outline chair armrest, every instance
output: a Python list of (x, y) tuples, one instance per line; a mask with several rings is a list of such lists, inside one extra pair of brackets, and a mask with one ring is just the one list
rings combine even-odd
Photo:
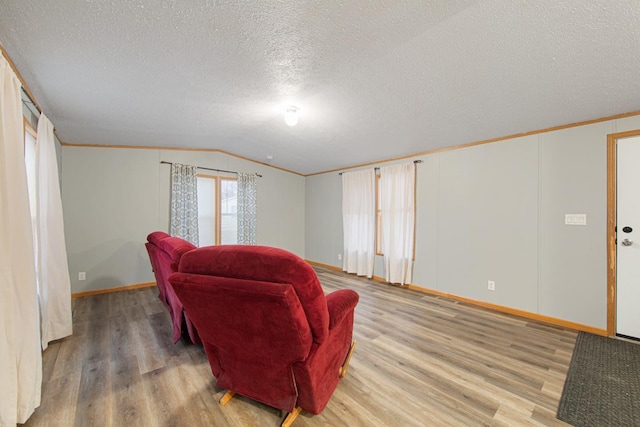
[(327, 295), (326, 298), (329, 314), (329, 331), (341, 322), (345, 315), (352, 311), (353, 311), (359, 300), (359, 296), (355, 291), (343, 289), (335, 291)]

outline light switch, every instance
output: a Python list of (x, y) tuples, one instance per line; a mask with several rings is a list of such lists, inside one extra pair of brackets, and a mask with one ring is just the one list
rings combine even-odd
[(583, 225), (583, 226), (587, 224), (587, 221), (586, 214), (565, 214), (565, 225)]

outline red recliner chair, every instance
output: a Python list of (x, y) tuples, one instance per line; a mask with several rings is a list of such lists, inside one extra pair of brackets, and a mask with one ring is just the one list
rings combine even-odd
[(281, 424), (288, 427), (302, 409), (316, 415), (324, 409), (339, 381), (345, 375), (355, 343), (352, 339), (354, 312), (359, 296), (353, 290), (337, 290), (325, 296), (315, 271), (303, 259), (285, 250), (262, 246), (229, 245), (204, 247), (189, 252), (182, 257), (178, 273), (173, 274), (168, 278), (186, 312), (197, 328), (218, 386), (228, 390), (220, 402), (224, 405), (237, 393), (290, 413)]
[(175, 343), (179, 340), (182, 334), (182, 329), (183, 315), (189, 337), (192, 342), (197, 344), (201, 342), (197, 331), (188, 317), (183, 314), (183, 309), (182, 304), (171, 287), (168, 282), (168, 278), (172, 273), (177, 271), (181, 257), (186, 253), (197, 248), (193, 244), (177, 237), (173, 237), (166, 233), (158, 231), (152, 233), (147, 236), (148, 243), (145, 245), (147, 249), (159, 292), (159, 298), (166, 306), (172, 318), (173, 328), (173, 339)]

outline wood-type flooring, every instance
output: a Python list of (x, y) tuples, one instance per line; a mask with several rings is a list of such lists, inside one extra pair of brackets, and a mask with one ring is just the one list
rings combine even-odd
[[(577, 332), (421, 293), (316, 267), (325, 292), (346, 288), (355, 289), (361, 297), (355, 313), (354, 337), (358, 342), (346, 378), (341, 381), (324, 411), (315, 417), (302, 411), (292, 426), (566, 426), (555, 415), (576, 339)], [(51, 344), (43, 354), (43, 391), (41, 404), (25, 426), (277, 426), (287, 414), (237, 395), (223, 408), (217, 401), (226, 391), (217, 387), (201, 345), (191, 345), (182, 340), (174, 345), (169, 315), (154, 287), (78, 298), (73, 301), (74, 335)]]

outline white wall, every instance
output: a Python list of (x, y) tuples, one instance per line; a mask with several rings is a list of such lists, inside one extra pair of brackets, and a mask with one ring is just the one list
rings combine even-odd
[[(149, 232), (159, 230), (168, 231), (169, 215), (170, 165), (160, 164), (160, 160), (242, 172), (256, 172), (264, 176), (258, 180), (258, 206), (257, 243), (280, 247), (305, 257), (304, 201), (305, 183), (303, 177), (220, 153), (170, 150), (107, 148), (62, 146), (63, 203), (68, 257), (73, 292), (110, 288), (154, 281), (144, 243)], [(82, 271), (86, 272), (86, 281), (78, 281), (78, 274)]]
[[(606, 329), (607, 282), (606, 221), (606, 154), (607, 134), (640, 128), (640, 115), (627, 118), (608, 121), (417, 157), (425, 162), (417, 166), (416, 254), (413, 283), (426, 288), (599, 328)], [(342, 252), (341, 181), (336, 172), (307, 177), (306, 210), (306, 253), (309, 260), (341, 267), (336, 255)], [(587, 214), (587, 226), (564, 226), (564, 216), (567, 212)], [(377, 258), (375, 275), (384, 276), (381, 261)], [(496, 281), (496, 291), (487, 291), (487, 280)]]

